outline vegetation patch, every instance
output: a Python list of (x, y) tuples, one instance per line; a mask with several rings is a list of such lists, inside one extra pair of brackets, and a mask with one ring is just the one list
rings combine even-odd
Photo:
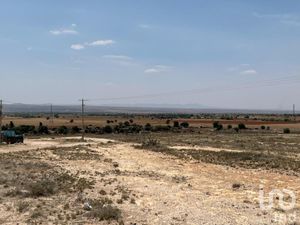
[(121, 211), (116, 206), (112, 205), (112, 201), (110, 199), (106, 198), (100, 198), (102, 199), (90, 200), (90, 202), (91, 208), (89, 212), (87, 212), (86, 216), (92, 218), (96, 219), (100, 221), (107, 220), (114, 220), (118, 221), (121, 220)]
[(95, 151), (87, 147), (88, 146), (78, 145), (80, 146), (68, 147), (51, 148), (48, 150), (50, 150), (62, 160), (99, 160), (101, 159), (101, 155), (100, 155)]

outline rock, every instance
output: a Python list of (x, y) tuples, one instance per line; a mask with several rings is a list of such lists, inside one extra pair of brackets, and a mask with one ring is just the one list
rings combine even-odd
[(84, 210), (89, 211), (93, 208), (92, 207), (88, 202), (85, 202), (83, 208)]

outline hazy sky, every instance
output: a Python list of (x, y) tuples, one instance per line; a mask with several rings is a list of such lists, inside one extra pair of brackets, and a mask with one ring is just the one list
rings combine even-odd
[[(0, 97), (9, 102), (36, 103), (77, 104), (80, 97), (91, 99), (136, 96), (145, 96), (134, 99), (127, 99), (92, 101), (88, 104), (133, 104), (137, 103), (174, 104), (198, 104), (206, 106), (229, 108), (288, 109), (295, 103), (300, 106), (300, 0), (294, 0), (178, 0), (88, 0), (44, 0), (0, 0)], [(152, 96), (146, 96), (158, 93), (168, 93)]]

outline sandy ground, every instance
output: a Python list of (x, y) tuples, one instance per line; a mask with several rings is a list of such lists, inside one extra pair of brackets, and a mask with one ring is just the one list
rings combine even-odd
[[(285, 221), (281, 222), (276, 222), (276, 215), (288, 215), (293, 212), (284, 212), (277, 209), (262, 210), (259, 205), (259, 195), (260, 185), (264, 185), (265, 199), (271, 189), (288, 189), (294, 191), (296, 196), (300, 196), (300, 178), (264, 171), (240, 169), (179, 159), (159, 153), (134, 148), (134, 143), (123, 143), (105, 139), (91, 138), (83, 145), (88, 145), (92, 149), (118, 165), (116, 170), (97, 160), (82, 160), (76, 161), (66, 160), (57, 162), (63, 167), (71, 171), (85, 171), (89, 174), (93, 174), (96, 181), (94, 191), (88, 191), (86, 195), (97, 195), (98, 191), (105, 188), (107, 192), (114, 190), (114, 185), (103, 185), (103, 176), (97, 176), (97, 173), (108, 173), (107, 178), (114, 180), (128, 190), (135, 199), (135, 204), (126, 203), (117, 205), (122, 211), (123, 220), (125, 224), (145, 224), (154, 225), (164, 224), (168, 225), (173, 224), (179, 225), (184, 224), (188, 225), (195, 224), (234, 224), (238, 225), (245, 224), (292, 224)], [(81, 143), (74, 141), (70, 142), (62, 138), (58, 139), (29, 139), (23, 144), (12, 146), (0, 146), (0, 152), (12, 152), (28, 150), (35, 151), (42, 148), (65, 146), (74, 147)], [(9, 224), (26, 224), (16, 215), (8, 213), (0, 203), (0, 224)], [(297, 213), (300, 220), (299, 201), (293, 213)], [(233, 184), (239, 184), (239, 188), (233, 188)], [(94, 224), (87, 221), (83, 221), (83, 224)], [(217, 152), (217, 149), (210, 149)], [(46, 220), (44, 224), (48, 224)]]

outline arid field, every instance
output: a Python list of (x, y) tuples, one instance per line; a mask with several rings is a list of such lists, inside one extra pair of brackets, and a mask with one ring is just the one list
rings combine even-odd
[[(292, 191), (296, 196), (300, 196), (300, 132), (298, 132), (298, 123), (283, 122), (279, 124), (263, 122), (267, 126), (271, 126), (270, 130), (260, 128), (261, 123), (253, 124), (246, 123), (248, 129), (237, 131), (225, 128), (219, 131), (212, 128), (212, 121), (188, 120), (181, 119), (190, 123), (190, 128), (161, 132), (87, 134), (83, 143), (78, 134), (65, 136), (53, 134), (36, 136), (28, 135), (24, 144), (9, 145), (0, 145), (0, 224), (137, 224), (179, 224), (237, 224), (284, 224), (298, 224), (300, 217), (300, 203), (296, 200), (296, 206), (290, 211), (282, 210), (278, 204), (279, 199), (275, 199), (274, 207), (263, 210), (260, 206), (261, 199), (259, 194), (263, 192), (263, 202), (267, 205), (269, 192), (274, 189), (282, 190), (287, 189)], [(158, 119), (132, 118), (138, 123), (165, 124), (165, 120)], [(95, 117), (86, 119), (87, 124), (107, 125), (107, 116), (101, 119)], [(29, 119), (13, 118), (14, 124), (41, 123), (40, 118)], [(70, 120), (69, 116), (55, 121), (62, 124)], [(292, 133), (283, 133), (282, 127), (289, 127)], [(285, 195), (284, 200), (289, 203), (291, 197)], [(233, 126), (242, 121), (230, 121)], [(294, 219), (289, 219), (289, 215), (299, 215)], [(81, 123), (75, 118), (73, 123)], [(278, 217), (286, 219), (278, 222)], [(114, 121), (121, 118), (109, 118)], [(10, 117), (5, 121), (11, 121)]]

